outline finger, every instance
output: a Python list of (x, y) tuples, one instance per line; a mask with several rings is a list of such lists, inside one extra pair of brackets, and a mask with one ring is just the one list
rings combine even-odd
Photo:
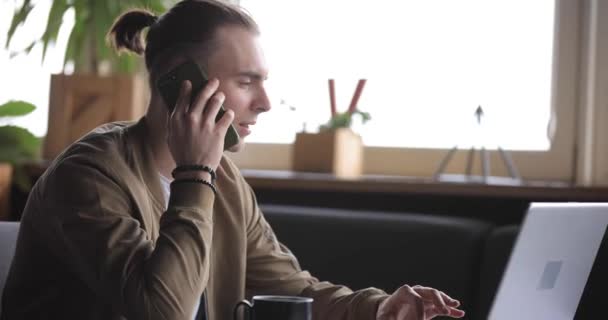
[(178, 114), (183, 114), (182, 115), (186, 113), (188, 108), (190, 95), (191, 93), (191, 82), (188, 80), (184, 80), (181, 85), (180, 90), (177, 101), (175, 106), (171, 106), (174, 108), (172, 115), (172, 116)]
[(455, 318), (463, 318), (465, 315), (465, 311), (459, 309), (451, 308), (449, 313), (448, 316)]
[(209, 99), (205, 108), (203, 112), (203, 123), (210, 126), (212, 128), (216, 121), (216, 118), (221, 107), (225, 100), (225, 96), (224, 93), (218, 91)]
[(442, 309), (443, 307), (443, 309), (446, 314), (449, 313), (450, 309), (449, 308), (443, 299), (440, 293), (436, 290), (433, 290), (431, 291), (435, 299), (434, 298), (435, 303), (439, 304)]
[(443, 292), (441, 290), (440, 293), (444, 301), (448, 306), (452, 307), (456, 307), (460, 306), (460, 302), (457, 300), (452, 298)]
[(221, 134), (225, 135), (229, 127), (234, 119), (234, 111), (228, 109), (216, 124), (216, 128), (219, 129)]
[(425, 310), (425, 315), (428, 319), (432, 319), (438, 316), (441, 316), (446, 314), (439, 308), (433, 306)]
[(217, 90), (219, 86), (219, 80), (213, 79), (208, 82), (195, 99), (189, 111), (189, 112), (197, 115), (201, 114), (207, 105), (210, 98), (214, 95)]
[(420, 299), (422, 299), (422, 297), (411, 287), (407, 285), (404, 285), (398, 289), (400, 294), (403, 296), (407, 297), (407, 296), (411, 295)]
[(427, 306), (425, 310), (428, 317), (431, 318), (438, 316), (447, 316), (455, 318), (460, 318), (464, 317), (465, 313), (465, 311), (458, 309), (450, 307), (448, 312), (447, 313), (443, 310), (440, 307), (431, 305), (432, 306)]
[(450, 312), (450, 317), (457, 318), (463, 318), (465, 315), (467, 313), (463, 311), (465, 310), (455, 309), (451, 309)]
[(443, 310), (444, 315), (445, 314), (449, 313), (449, 309), (438, 290), (431, 288), (416, 286), (412, 289), (415, 291), (424, 299), (422, 300), (428, 301), (434, 303), (438, 307)]

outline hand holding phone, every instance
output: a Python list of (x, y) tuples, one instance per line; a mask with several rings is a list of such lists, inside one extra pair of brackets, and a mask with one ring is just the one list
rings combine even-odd
[[(157, 82), (157, 87), (171, 113), (177, 102), (180, 89), (184, 81), (189, 80), (192, 86), (190, 105), (194, 102), (196, 98), (208, 83), (208, 78), (206, 74), (198, 64), (192, 60), (188, 60), (170, 71), (159, 78)], [(232, 124), (229, 127), (224, 140), (224, 150), (228, 149), (239, 142), (239, 136)], [(225, 114), (225, 110), (222, 104), (215, 120), (217, 122)]]
[(224, 100), (223, 94), (217, 91), (219, 85), (217, 81), (210, 82), (195, 62), (189, 61), (180, 65), (159, 78), (156, 85), (171, 114), (168, 123), (168, 143), (170, 151), (177, 165), (202, 164), (216, 170), (224, 150), (238, 143), (238, 135), (231, 124), (234, 117), (232, 113), (224, 115), (222, 104)]

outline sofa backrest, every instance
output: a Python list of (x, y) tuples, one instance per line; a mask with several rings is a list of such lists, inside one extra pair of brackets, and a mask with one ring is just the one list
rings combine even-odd
[(489, 312), (499, 285), (505, 270), (518, 234), (520, 229), (518, 225), (496, 227), (489, 235), (486, 241), (481, 266), (477, 305), (475, 312), (475, 319), (486, 319)]
[(355, 290), (372, 286), (391, 292), (403, 284), (431, 286), (442, 290), (461, 301), (465, 310), (474, 303), (479, 284), (477, 280), (485, 238), (490, 231), (491, 225), (480, 221), (454, 217), (444, 217), (407, 213), (382, 212), (272, 205), (262, 205), (262, 210), (281, 242), (288, 246), (298, 258), (302, 267), (320, 279), (346, 285)]
[(19, 230), (19, 222), (0, 222), (0, 315), (2, 310), (1, 299), (4, 287), (5, 281), (9, 271), (12, 260), (14, 255), (18, 232)]

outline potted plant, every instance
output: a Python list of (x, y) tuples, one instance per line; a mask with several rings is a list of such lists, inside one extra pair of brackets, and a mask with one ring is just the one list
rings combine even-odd
[(16, 126), (10, 124), (9, 120), (14, 117), (26, 115), (32, 112), (36, 108), (32, 104), (21, 101), (11, 101), (4, 104), (0, 105), (0, 220), (7, 220), (10, 216), (10, 192), (13, 181), (22, 191), (27, 192), (31, 186), (29, 175), (25, 171), (24, 165), (31, 161), (39, 160), (41, 139), (34, 136), (31, 132), (24, 128)]
[[(55, 42), (63, 22), (62, 18), (71, 9), (74, 14), (75, 22), (71, 30), (64, 56), (64, 73), (51, 76), (51, 90), (49, 104), (49, 124), (43, 152), (44, 159), (52, 159), (69, 144), (85, 133), (102, 123), (111, 121), (136, 119), (142, 115), (145, 109), (147, 87), (144, 78), (137, 73), (141, 69), (140, 60), (133, 56), (126, 54), (118, 56), (105, 44), (105, 36), (116, 17), (129, 8), (138, 7), (146, 8), (154, 12), (165, 12), (166, 6), (176, 1), (150, 0), (132, 0), (110, 1), (86, 0), (59, 0), (52, 3), (48, 15), (48, 21), (42, 36), (23, 50), (27, 54), (36, 46), (41, 45), (43, 49), (43, 59), (49, 46)], [(30, 0), (24, 0), (22, 5), (15, 10), (7, 36), (6, 48), (8, 48), (13, 37), (22, 25), (26, 22), (34, 6)], [(65, 67), (68, 63), (74, 66), (73, 74), (66, 74)]]
[(301, 171), (331, 173), (340, 178), (356, 178), (362, 174), (363, 164), (363, 146), (361, 137), (351, 129), (352, 122), (354, 116), (360, 116), (364, 124), (371, 119), (370, 114), (357, 109), (357, 104), (365, 84), (367, 80), (361, 79), (358, 84), (348, 110), (342, 113), (336, 112), (334, 81), (330, 78), (329, 83), (331, 114), (329, 121), (325, 124), (320, 126), (319, 133), (311, 133), (301, 132), (296, 135), (293, 153), (293, 171)]

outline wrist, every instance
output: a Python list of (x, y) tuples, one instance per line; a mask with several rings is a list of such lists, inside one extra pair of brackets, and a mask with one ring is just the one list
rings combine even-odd
[(176, 179), (178, 178), (178, 174), (187, 173), (192, 175), (184, 176), (182, 177), (192, 177), (197, 178), (201, 177), (197, 174), (209, 174), (210, 179), (208, 180), (212, 183), (214, 183), (216, 179), (216, 174), (214, 169), (206, 165), (194, 164), (189, 165), (179, 165), (171, 172), (172, 176)]
[(184, 179), (201, 179), (210, 182), (212, 182), (212, 177), (210, 173), (205, 171), (184, 171), (182, 172), (174, 172), (173, 176), (175, 180)]

